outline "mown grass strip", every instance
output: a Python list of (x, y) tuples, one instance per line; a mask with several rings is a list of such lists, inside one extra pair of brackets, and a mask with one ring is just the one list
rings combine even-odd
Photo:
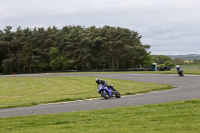
[[(97, 87), (95, 81), (95, 77), (76, 76), (74, 77), (3, 77), (0, 78), (0, 108), (5, 108), (18, 107), (36, 105), (43, 103), (51, 103), (67, 101), (82, 100), (82, 99), (97, 98), (101, 96), (96, 92)], [(110, 84), (114, 84), (115, 88), (120, 91), (121, 95), (128, 95), (147, 92), (162, 90), (167, 89), (171, 89), (173, 86), (152, 83), (148, 83), (132, 81), (127, 80), (109, 79), (107, 77), (106, 81)]]
[(65, 132), (75, 133), (79, 132), (84, 133), (114, 133), (118, 132), (123, 133), (137, 133), (146, 132), (155, 133), (173, 133), (199, 133), (200, 129), (200, 100), (190, 100), (186, 101), (174, 102), (162, 104), (147, 105), (128, 107), (113, 108), (107, 109), (88, 111), (76, 112), (56, 114), (46, 115), (38, 115), (34, 116), (18, 117), (0, 118), (0, 132), (5, 133), (42, 133), (46, 132), (51, 133), (67, 133)]

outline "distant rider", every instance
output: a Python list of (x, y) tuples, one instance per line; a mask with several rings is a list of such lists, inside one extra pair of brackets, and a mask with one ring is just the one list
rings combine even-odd
[(179, 65), (176, 65), (176, 69), (178, 73), (181, 69)]
[(176, 68), (177, 72), (180, 76), (184, 76), (183, 73), (183, 69), (178, 65), (176, 65)]

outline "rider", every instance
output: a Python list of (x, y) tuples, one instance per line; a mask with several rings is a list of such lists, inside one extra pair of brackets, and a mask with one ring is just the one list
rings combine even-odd
[(112, 89), (114, 92), (115, 90), (110, 84), (109, 86), (105, 80), (102, 80), (99, 78), (96, 79), (97, 87), (98, 88), (97, 91), (100, 91), (98, 90), (100, 85), (101, 85), (109, 89)]
[(181, 67), (178, 65), (176, 65), (176, 68), (177, 72), (182, 71), (183, 71)]
[(180, 67), (179, 65), (176, 65), (176, 69), (177, 71), (181, 68)]
[(178, 65), (176, 65), (176, 69), (179, 75), (182, 74), (183, 74), (183, 69)]

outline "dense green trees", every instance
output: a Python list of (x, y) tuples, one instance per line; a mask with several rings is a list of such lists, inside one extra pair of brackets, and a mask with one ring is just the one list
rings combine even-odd
[(173, 60), (169, 57), (164, 55), (153, 55), (153, 61), (158, 64), (163, 64), (167, 61), (171, 62)]
[(171, 67), (175, 65), (171, 58), (167, 56), (163, 55), (152, 55), (153, 59), (154, 62), (158, 64), (159, 67), (166, 66)]
[(180, 58), (176, 58), (171, 61), (175, 64), (182, 65), (184, 64), (184, 60)]
[(136, 32), (125, 28), (106, 26), (99, 28), (92, 26), (87, 28), (80, 26), (66, 26), (61, 29), (57, 29), (56, 27), (50, 27), (46, 29), (42, 28), (38, 28), (30, 29), (31, 28), (22, 29), (19, 27), (13, 32), (11, 26), (7, 26), (4, 30), (0, 30), (0, 73), (19, 73), (53, 71), (80, 70), (84, 71), (88, 70), (97, 69), (108, 69), (112, 70), (121, 69), (133, 68), (135, 67), (148, 65), (151, 61), (150, 52), (147, 50), (151, 47), (148, 45), (143, 45), (140, 40), (141, 36)]

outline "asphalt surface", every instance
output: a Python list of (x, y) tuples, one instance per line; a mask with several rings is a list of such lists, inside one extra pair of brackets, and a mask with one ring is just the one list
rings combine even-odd
[[(164, 103), (173, 101), (177, 101), (193, 99), (200, 99), (200, 76), (189, 75), (185, 75), (185, 77), (179, 77), (174, 74), (147, 74), (125, 73), (121, 73), (119, 74), (93, 74), (81, 75), (49, 74), (48, 76), (94, 76), (94, 80), (97, 77), (105, 78), (109, 78), (130, 80), (155, 83), (164, 84), (168, 84), (174, 86), (174, 89), (144, 94), (129, 96), (122, 97), (118, 99), (114, 98), (107, 100), (102, 99), (88, 100), (71, 102), (52, 104), (46, 104), (28, 107), (13, 108), (7, 109), (0, 109), (0, 117), (23, 116), (34, 115), (51, 114), (69, 112), (81, 111), (101, 109), (108, 108), (118, 107), (133, 106), (149, 104)], [(47, 76), (41, 73), (36, 75), (16, 75), (26, 77), (34, 76), (38, 77), (41, 76)], [(3, 76), (0, 77), (3, 78)]]

